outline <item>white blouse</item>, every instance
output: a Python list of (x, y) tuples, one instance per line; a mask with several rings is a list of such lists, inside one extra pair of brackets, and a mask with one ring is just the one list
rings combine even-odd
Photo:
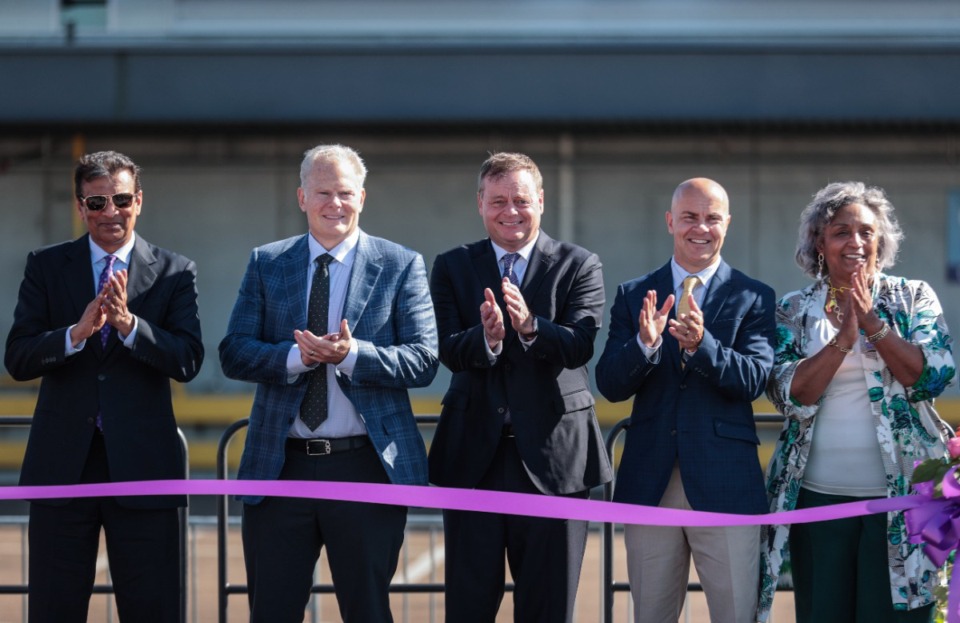
[[(863, 363), (863, 349), (868, 343), (858, 338), (851, 353), (847, 353), (825, 392), (818, 412), (802, 486), (807, 489), (824, 494), (861, 497), (887, 497), (886, 473), (877, 436), (875, 419), (869, 401)], [(838, 332), (828, 320), (821, 320), (813, 330), (809, 345), (813, 354), (825, 347)]]

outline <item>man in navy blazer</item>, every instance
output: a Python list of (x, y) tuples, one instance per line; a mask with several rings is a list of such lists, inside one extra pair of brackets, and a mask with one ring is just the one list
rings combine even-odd
[[(773, 289), (728, 266), (719, 256), (730, 220), (728, 197), (722, 186), (711, 180), (697, 177), (682, 183), (676, 190), (665, 222), (674, 239), (673, 259), (654, 272), (619, 286), (612, 311), (609, 336), (596, 371), (598, 390), (611, 401), (634, 400), (625, 446), (617, 476), (614, 500), (628, 503), (726, 513), (759, 514), (767, 509), (751, 402), (762, 395), (772, 365), (775, 326)], [(635, 609), (635, 621), (661, 623), (678, 619), (686, 591), (691, 552), (706, 596), (712, 622), (752, 622), (758, 594), (758, 526), (723, 528), (689, 528), (625, 526), (628, 572)]]
[[(5, 365), (15, 380), (42, 379), (20, 477), (20, 485), (53, 485), (185, 478), (184, 458), (172, 407), (170, 381), (187, 382), (197, 375), (204, 355), (198, 314), (195, 263), (184, 257), (146, 242), (134, 229), (143, 201), (139, 167), (125, 155), (110, 151), (82, 156), (75, 169), (76, 210), (89, 232), (76, 240), (40, 249), (29, 255), (6, 348)], [(30, 506), (29, 622), (85, 622), (95, 577), (100, 531), (104, 530), (119, 616), (122, 621), (179, 622), (180, 596), (178, 507), (186, 506), (185, 496), (34, 500)]]
[[(365, 198), (365, 166), (356, 151), (340, 145), (321, 145), (307, 151), (301, 166), (298, 202), (308, 221), (309, 233), (254, 249), (219, 354), (227, 377), (258, 383), (238, 479), (315, 480), (427, 485), (426, 449), (415, 423), (407, 389), (429, 385), (437, 371), (437, 333), (424, 262), (420, 254), (362, 232), (358, 225)], [(302, 622), (321, 548), (326, 546), (342, 620), (348, 622), (391, 621), (388, 589), (398, 561), (406, 520), (406, 507), (273, 497), (245, 497), (242, 529), (252, 622)]]
[[(498, 153), (487, 159), (480, 168), (477, 202), (489, 238), (438, 255), (430, 280), (440, 335), (440, 359), (453, 373), (430, 452), (430, 478), (437, 485), (584, 498), (592, 487), (609, 481), (613, 475), (597, 420), (586, 367), (594, 352), (594, 339), (601, 322), (604, 294), (600, 260), (582, 247), (552, 239), (539, 228), (544, 202), (541, 173), (534, 162), (523, 154)], [(514, 614), (515, 621), (571, 622), (586, 539), (586, 522), (445, 510), (446, 619), (449, 623), (494, 622), (504, 591), (504, 551), (515, 583)]]

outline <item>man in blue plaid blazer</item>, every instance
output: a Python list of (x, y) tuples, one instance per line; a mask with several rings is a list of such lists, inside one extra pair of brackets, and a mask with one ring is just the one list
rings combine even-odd
[[(300, 207), (307, 217), (310, 233), (254, 248), (219, 354), (226, 376), (258, 383), (238, 477), (244, 479), (316, 480), (427, 485), (426, 451), (414, 419), (407, 389), (429, 385), (438, 367), (436, 325), (422, 256), (397, 244), (365, 234), (357, 227), (364, 200), (365, 166), (355, 150), (338, 145), (317, 147), (306, 152), (301, 168)], [(396, 568), (406, 521), (406, 507), (273, 497), (266, 498), (245, 496), (242, 531), (252, 621), (302, 621), (321, 547), (325, 545), (343, 621), (391, 621), (388, 587)]]

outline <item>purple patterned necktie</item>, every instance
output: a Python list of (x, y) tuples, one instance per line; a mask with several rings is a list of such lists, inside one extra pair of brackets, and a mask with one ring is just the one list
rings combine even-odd
[[(97, 296), (103, 291), (104, 287), (109, 280), (113, 273), (113, 267), (117, 258), (113, 255), (107, 255), (105, 258), (105, 265), (99, 277), (98, 281)], [(111, 328), (111, 325), (105, 322), (100, 331), (100, 340), (102, 348), (105, 352)], [(102, 421), (102, 415), (99, 411), (95, 420), (96, 427), (101, 431), (103, 430)]]
[[(113, 273), (113, 267), (117, 258), (113, 255), (106, 255), (106, 264), (99, 277), (97, 295), (101, 292)], [(110, 335), (111, 325), (105, 322), (100, 331), (100, 339), (102, 348), (105, 349)]]
[(520, 284), (516, 274), (513, 268), (515, 263), (521, 256), (517, 253), (508, 253), (503, 255), (501, 259), (504, 267), (503, 276), (508, 278), (509, 282), (519, 288)]

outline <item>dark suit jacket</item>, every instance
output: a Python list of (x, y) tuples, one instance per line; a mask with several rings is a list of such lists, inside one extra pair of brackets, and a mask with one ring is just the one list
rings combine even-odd
[[(586, 367), (594, 352), (594, 340), (601, 322), (604, 299), (601, 265), (597, 256), (575, 245), (554, 240), (541, 231), (520, 287), (528, 308), (537, 316), (539, 335), (527, 351), (511, 326), (502, 299), (501, 276), (491, 242), (487, 239), (451, 250), (437, 257), (430, 280), (440, 336), (440, 359), (454, 374), (444, 398), (441, 416), (430, 450), (430, 480), (437, 485), (472, 488), (476, 486), (490, 465), (500, 440), (505, 410), (510, 410), (517, 446), (531, 480), (545, 494), (565, 494), (579, 492), (609, 481), (613, 475), (597, 420)], [(485, 339), (479, 309), (484, 300), (483, 288), (492, 288), (503, 311), (507, 332), (501, 355), (491, 365), (485, 350)]]
[[(392, 483), (426, 485), (426, 450), (415, 422), (407, 389), (429, 385), (438, 369), (436, 325), (427, 287), (425, 263), (420, 255), (393, 242), (361, 233), (342, 311), (360, 348), (352, 376), (336, 375), (340, 387), (363, 418), (371, 440)], [(220, 351), (220, 362), (227, 377), (258, 383), (238, 476), (242, 479), (277, 479), (284, 463), (284, 444), (306, 391), (307, 378), (305, 374), (289, 384), (285, 359), (294, 343), (293, 331), (307, 328), (306, 294), (309, 248), (306, 234), (254, 248)], [(247, 503), (258, 503), (262, 497), (243, 497)]]
[[(137, 236), (129, 261), (128, 308), (138, 319), (138, 332), (132, 349), (125, 348), (113, 330), (104, 352), (98, 334), (87, 340), (81, 352), (65, 358), (65, 331), (77, 321), (96, 294), (87, 234), (78, 239), (35, 251), (28, 256), (13, 323), (6, 343), (5, 364), (12, 377), (20, 381), (42, 377), (41, 385), (20, 477), (20, 485), (74, 484), (79, 481), (95, 429), (95, 417), (100, 411), (112, 481), (184, 478), (184, 458), (172, 407), (170, 379), (186, 383), (197, 375), (204, 353), (198, 314), (195, 264), (185, 257), (157, 247)], [(160, 508), (186, 504), (183, 496), (117, 499), (127, 507)]]
[(751, 402), (762, 395), (773, 363), (775, 326), (773, 289), (722, 263), (711, 280), (703, 302), (705, 331), (701, 346), (682, 369), (678, 342), (665, 330), (658, 364), (649, 363), (637, 341), (639, 315), (646, 292), (655, 289), (660, 306), (674, 290), (670, 263), (645, 276), (618, 286), (608, 339), (596, 371), (598, 390), (613, 402), (635, 398), (614, 494), (615, 501), (658, 506), (677, 460), (687, 498), (694, 510), (732, 513), (759, 514), (768, 510), (757, 452), (758, 441)]

